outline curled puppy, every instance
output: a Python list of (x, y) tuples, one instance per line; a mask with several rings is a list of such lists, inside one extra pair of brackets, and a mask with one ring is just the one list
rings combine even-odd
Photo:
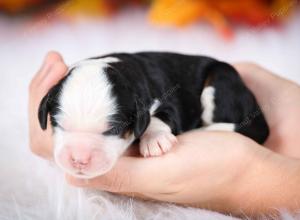
[(235, 69), (230, 65), (208, 57), (159, 52), (145, 52), (133, 54), (118, 53), (87, 59), (77, 63), (69, 68), (68, 75), (55, 85), (41, 101), (38, 115), (41, 128), (46, 130), (48, 113), (54, 132), (54, 157), (56, 162), (65, 172), (80, 178), (92, 178), (108, 172), (126, 149), (136, 140), (140, 140), (140, 153), (145, 157), (161, 155), (169, 151), (176, 142), (176, 135), (192, 129), (231, 131), (238, 132), (262, 144), (269, 135), (268, 125), (253, 95), (244, 84)]

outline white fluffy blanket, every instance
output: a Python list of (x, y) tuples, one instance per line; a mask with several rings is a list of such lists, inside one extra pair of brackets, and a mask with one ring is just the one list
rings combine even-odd
[[(57, 219), (61, 220), (120, 219), (209, 219), (225, 220), (234, 218), (213, 212), (191, 208), (185, 208), (172, 205), (140, 201), (105, 193), (87, 192), (66, 185), (61, 173), (50, 164), (32, 155), (28, 149), (27, 106), (27, 89), (29, 81), (41, 63), (43, 57), (48, 50), (58, 50), (63, 54), (67, 63), (90, 56), (116, 51), (164, 50), (211, 55), (227, 61), (248, 60), (260, 63), (274, 71), (299, 82), (300, 32), (299, 25), (300, 15), (295, 15), (282, 30), (239, 30), (234, 42), (225, 42), (221, 39), (208, 27), (195, 25), (182, 30), (172, 29), (161, 29), (153, 27), (146, 23), (143, 12), (126, 12), (110, 21), (82, 21), (76, 25), (63, 23), (53, 23), (46, 19), (29, 24), (23, 21), (0, 18), (0, 101), (0, 123), (0, 220), (26, 220)], [(287, 213), (283, 213), (283, 219), (294, 219)]]

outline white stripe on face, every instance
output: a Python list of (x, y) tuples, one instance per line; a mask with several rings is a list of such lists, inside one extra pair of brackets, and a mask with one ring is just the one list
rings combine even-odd
[[(133, 141), (133, 136), (124, 139), (116, 135), (103, 135), (102, 133), (109, 129), (109, 120), (111, 116), (117, 113), (118, 109), (116, 99), (113, 95), (112, 90), (112, 86), (104, 71), (109, 64), (106, 62), (119, 61), (111, 56), (103, 59), (89, 60), (83, 61), (75, 65), (74, 68), (62, 86), (59, 98), (59, 110), (55, 118), (59, 126), (56, 130), (54, 135), (55, 143), (55, 149), (54, 151), (56, 163), (65, 171), (75, 176), (83, 178), (91, 178), (106, 172), (111, 168), (120, 156)], [(86, 154), (84, 159), (82, 154)]]

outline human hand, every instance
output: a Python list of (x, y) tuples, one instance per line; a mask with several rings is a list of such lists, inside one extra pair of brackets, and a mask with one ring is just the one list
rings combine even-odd
[(178, 137), (178, 143), (172, 150), (163, 156), (146, 158), (131, 156), (123, 156), (109, 173), (90, 180), (77, 179), (71, 176), (67, 175), (67, 180), (75, 186), (92, 188), (144, 198), (179, 203), (177, 204), (195, 205), (203, 207), (207, 207), (219, 210), (223, 202), (235, 188), (239, 180), (243, 177), (242, 173), (249, 168), (255, 154), (268, 155), (267, 151), (253, 141), (236, 133), (224, 132), (203, 132), (195, 130), (183, 134)]
[(300, 87), (295, 83), (273, 74), (259, 66), (251, 63), (240, 63), (234, 65), (249, 88), (255, 95), (259, 104), (263, 110), (270, 129), (270, 134), (264, 145), (274, 151), (284, 155), (296, 158), (300, 158), (300, 149), (299, 145), (300, 141), (300, 132), (299, 128), (300, 114)]
[(58, 53), (54, 52), (49, 52), (46, 57), (42, 66), (32, 80), (29, 87), (29, 135), (30, 145), (32, 152), (44, 158), (51, 159), (53, 154), (52, 153), (53, 149), (52, 134), (51, 125), (47, 130), (43, 131), (40, 126), (37, 115), (40, 102), (47, 93), (49, 89), (53, 86), (62, 78), (63, 78), (67, 71), (67, 67), (64, 63), (63, 59)]
[[(200, 206), (221, 211), (228, 211), (232, 197), (229, 192), (240, 191), (245, 181), (249, 182), (249, 176), (262, 159), (268, 157), (273, 162), (274, 154), (258, 145), (249, 139), (235, 133), (191, 131), (178, 137), (180, 142), (173, 151), (161, 157), (147, 159), (129, 156), (122, 157), (113, 169), (107, 174), (89, 181), (82, 182), (69, 176), (67, 178), (71, 184), (79, 186), (90, 187), (120, 193), (134, 195), (159, 200)], [(265, 70), (251, 64), (238, 64), (236, 66), (248, 86), (255, 94), (266, 115), (267, 120), (271, 128), (271, 134), (265, 145), (270, 148), (294, 157), (294, 142), (288, 139), (297, 140), (297, 133), (293, 121), (285, 118), (283, 121), (284, 112), (297, 117), (299, 105), (292, 105), (299, 99), (299, 88), (296, 84), (272, 75)], [(50, 88), (64, 76), (67, 68), (59, 54), (53, 52), (48, 55), (42, 68), (31, 82), (30, 89), (29, 111), (30, 129), (30, 143), (32, 151), (41, 156), (48, 158), (52, 157), (52, 130), (41, 131), (37, 118), (37, 112), (40, 101)], [(288, 99), (277, 91), (292, 91), (288, 95), (290, 102), (284, 102)], [(284, 111), (280, 111), (280, 103), (284, 103)], [(251, 75), (252, 71), (262, 73)], [(264, 79), (268, 81), (267, 85), (263, 83)]]

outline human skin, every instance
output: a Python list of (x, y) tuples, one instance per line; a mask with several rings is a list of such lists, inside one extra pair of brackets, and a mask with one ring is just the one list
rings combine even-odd
[[(296, 84), (273, 74), (257, 65), (249, 63), (234, 64), (246, 84), (255, 95), (265, 115), (270, 128), (270, 135), (263, 147), (248, 138), (236, 133), (228, 132), (220, 132), (190, 131), (178, 136), (178, 144), (168, 153), (160, 157), (144, 158), (137, 156), (134, 145), (128, 153), (120, 158), (114, 168), (106, 174), (87, 181), (78, 179), (71, 176), (66, 176), (69, 183), (76, 186), (93, 188), (143, 198), (175, 203), (183, 205), (194, 206), (237, 215), (245, 214), (253, 216), (263, 214), (277, 213), (276, 209), (284, 208), (293, 211), (300, 209), (300, 146), (300, 131), (298, 124), (300, 120), (300, 87)], [(30, 143), (33, 153), (48, 159), (52, 158), (53, 145), (51, 127), (45, 131), (41, 130), (38, 121), (37, 114), (39, 103), (48, 90), (66, 74), (67, 67), (60, 55), (51, 51), (47, 56), (42, 67), (33, 79), (30, 85), (29, 108)]]

